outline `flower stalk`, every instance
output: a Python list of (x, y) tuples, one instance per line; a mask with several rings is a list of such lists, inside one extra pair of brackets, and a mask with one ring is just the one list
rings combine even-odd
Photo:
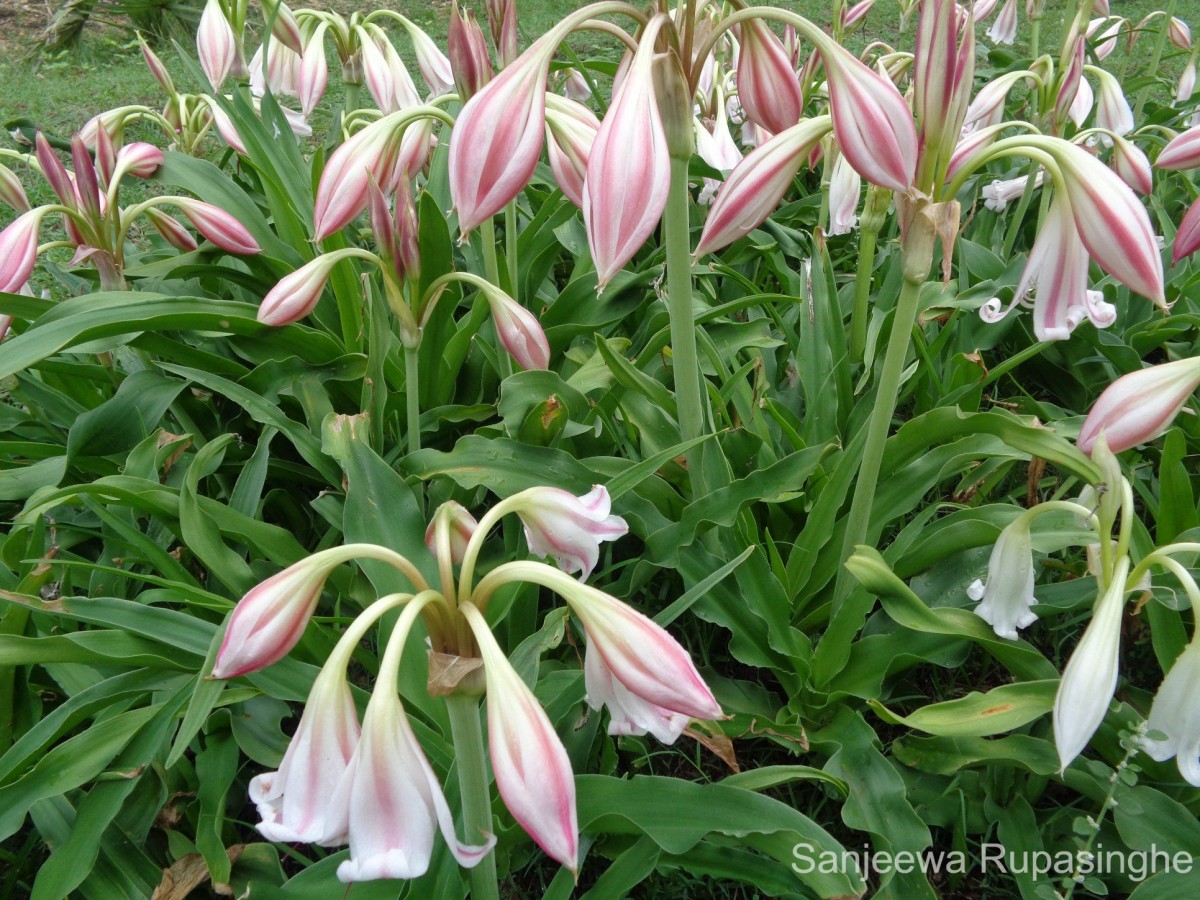
[[(459, 781), (466, 842), (472, 844), (483, 843), (492, 831), (492, 817), (490, 787), (486, 750), (481, 727), (478, 695), (456, 692), (445, 697), (450, 721)], [(470, 870), (471, 897), (477, 900), (498, 900), (499, 894), (495, 856), (494, 852), (489, 852), (480, 863)]]
[[(702, 394), (692, 302), (692, 285), (688, 198), (688, 161), (674, 154), (671, 159), (670, 188), (664, 218), (666, 249), (667, 289), (674, 383), (681, 440), (687, 442), (699, 437), (704, 431), (706, 417)], [(694, 447), (687, 451), (685, 457), (694, 495), (699, 495), (702, 476), (699, 463), (700, 451)]]

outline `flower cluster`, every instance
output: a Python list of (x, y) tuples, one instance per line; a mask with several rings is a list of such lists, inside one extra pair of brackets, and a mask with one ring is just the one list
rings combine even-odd
[[(461, 866), (476, 866), (496, 842), (485, 832), (477, 845), (459, 842), (444, 794), (405, 714), (397, 689), (397, 673), (406, 640), (418, 615), (423, 616), (435, 652), (467, 661), (467, 672), (482, 665), (487, 697), (490, 753), (498, 791), (514, 817), (547, 854), (574, 871), (578, 860), (578, 834), (572, 766), (549, 718), (498, 644), (485, 617), (489, 599), (503, 586), (523, 582), (546, 587), (564, 599), (578, 618), (587, 639), (584, 666), (587, 701), (594, 709), (609, 708), (611, 734), (650, 734), (673, 744), (691, 719), (719, 719), (723, 712), (684, 649), (648, 617), (584, 581), (597, 564), (600, 544), (623, 536), (625, 521), (611, 514), (607, 489), (597, 486), (581, 497), (551, 486), (527, 489), (497, 503), (479, 522), (453, 500), (434, 512), (425, 539), (440, 574), (440, 591), (429, 587), (416, 565), (393, 551), (373, 545), (348, 545), (316, 553), (255, 587), (240, 602), (229, 619), (212, 677), (228, 678), (251, 673), (283, 658), (299, 641), (332, 570), (349, 559), (372, 558), (392, 564), (412, 584), (412, 593), (389, 595), (369, 606), (347, 629), (315, 680), (298, 729), (277, 772), (257, 775), (249, 788), (261, 818), (259, 829), (268, 839), (350, 846), (350, 854), (337, 871), (343, 881), (418, 877), (427, 870), (438, 829)], [(384, 613), (399, 607), (403, 611), (391, 633), (361, 726), (345, 670), (355, 648)], [(531, 561), (504, 562), (474, 582), (474, 569), (489, 529), (510, 512), (520, 517), (531, 553), (553, 558), (561, 569)], [(468, 677), (456, 685), (439, 684), (437, 693), (471, 693), (478, 686)]]

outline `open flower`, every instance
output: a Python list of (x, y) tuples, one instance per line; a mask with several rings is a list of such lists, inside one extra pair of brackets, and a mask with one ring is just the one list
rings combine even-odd
[(419, 595), (406, 606), (393, 630), (380, 665), (380, 673), (365, 714), (361, 736), (332, 802), (334, 809), (348, 809), (347, 829), (351, 857), (339, 865), (337, 875), (345, 883), (387, 878), (418, 878), (429, 869), (436, 829), (440, 830), (458, 864), (471, 868), (485, 857), (496, 841), (490, 834), (483, 846), (464, 845), (457, 840), (453, 818), (438, 780), (415, 736), (397, 693), (397, 677), (403, 646), (423, 603)]
[(339, 667), (332, 656), (313, 684), (299, 724), (277, 771), (254, 776), (249, 785), (250, 798), (256, 805), (262, 821), (256, 827), (268, 840), (287, 843), (305, 842), (331, 846), (345, 843), (348, 810), (336, 808), (331, 801), (356, 747), (360, 732), (359, 720), (347, 681), (344, 661)]
[(586, 699), (591, 708), (597, 710), (606, 705), (611, 713), (607, 731), (611, 735), (642, 735), (648, 732), (665, 744), (673, 744), (682, 733), (691, 717), (663, 708), (632, 693), (616, 677), (599, 652), (590, 643), (585, 651), (584, 664)]
[(849, 163), (844, 155), (838, 155), (831, 174), (829, 192), (829, 235), (847, 234), (857, 225), (858, 217), (856, 213), (861, 190), (862, 179)]
[(511, 508), (521, 517), (530, 551), (536, 555), (552, 557), (561, 569), (569, 573), (580, 571), (582, 580), (587, 578), (599, 560), (599, 543), (618, 539), (628, 531), (628, 526), (621, 517), (610, 515), (611, 501), (605, 487), (597, 484), (589, 493), (578, 497), (565, 490), (551, 487), (533, 487), (510, 498)]
[(1147, 723), (1149, 731), (1161, 733), (1163, 738), (1141, 737), (1140, 743), (1149, 756), (1161, 762), (1175, 756), (1181, 776), (1194, 786), (1200, 787), (1200, 705), (1196, 701), (1197, 691), (1200, 691), (1200, 644), (1194, 639), (1176, 660), (1164, 679), (1154, 700)]
[(1053, 202), (1032, 249), (1009, 307), (1002, 307), (998, 298), (990, 299), (980, 310), (981, 318), (989, 322), (997, 322), (1004, 318), (1018, 305), (1032, 306), (1035, 336), (1042, 341), (1065, 340), (1076, 326), (1088, 317), (1098, 328), (1109, 327), (1115, 320), (1115, 309), (1102, 299), (1102, 294), (1088, 289), (1088, 256), (1066, 198), (1058, 195)]
[(1038, 618), (1031, 609), (1037, 602), (1034, 595), (1035, 571), (1029, 520), (1024, 516), (1019, 516), (1002, 530), (989, 559), (986, 585), (980, 580), (974, 581), (967, 589), (968, 596), (979, 603), (974, 612), (991, 625), (998, 636), (1015, 640), (1018, 636), (1017, 629), (1028, 627)]

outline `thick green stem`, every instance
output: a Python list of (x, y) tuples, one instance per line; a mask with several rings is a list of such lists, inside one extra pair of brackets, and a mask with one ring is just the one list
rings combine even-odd
[[(355, 110), (358, 109), (361, 84), (353, 82), (344, 82), (344, 90), (343, 107), (341, 119), (341, 123), (343, 127), (349, 115)], [(338, 137), (340, 143), (340, 132)]]
[[(486, 835), (493, 833), (489, 776), (481, 725), (478, 697), (456, 692), (446, 697), (458, 771), (466, 841), (470, 844), (483, 844)], [(470, 871), (471, 900), (499, 900), (495, 855), (493, 851)]]
[(407, 421), (407, 437), (409, 453), (414, 453), (421, 449), (420, 424), (419, 381), (419, 349), (415, 348), (405, 348), (405, 382)]
[(922, 281), (906, 279), (898, 299), (882, 369), (880, 373), (874, 406), (869, 420), (865, 446), (849, 514), (843, 545), (842, 559), (849, 558), (856, 545), (865, 544), (888, 432), (897, 403), (904, 364), (918, 312), (918, 302)]
[(1040, 16), (1032, 19), (1030, 23), (1030, 57), (1036, 60), (1039, 54), (1040, 30), (1041, 19)]
[[(670, 189), (664, 220), (666, 247), (667, 288), (675, 392), (680, 433), (684, 442), (701, 436), (705, 427), (694, 317), (692, 307), (692, 289), (688, 197), (688, 160), (672, 157)], [(693, 482), (693, 493), (698, 479), (698, 451), (694, 448), (686, 453), (688, 469)]]

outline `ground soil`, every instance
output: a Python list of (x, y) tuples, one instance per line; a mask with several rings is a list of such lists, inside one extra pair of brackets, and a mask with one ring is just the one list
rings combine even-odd
[(54, 7), (50, 0), (0, 0), (0, 55), (23, 54), (39, 39), (41, 33), (53, 12)]

